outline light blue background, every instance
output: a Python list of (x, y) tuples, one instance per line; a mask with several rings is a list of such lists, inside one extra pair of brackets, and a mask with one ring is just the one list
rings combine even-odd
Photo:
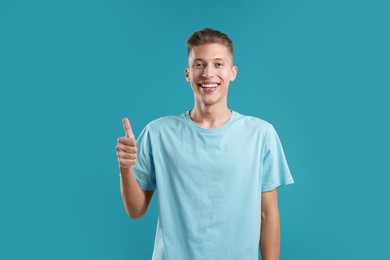
[(0, 203), (0, 259), (151, 259), (157, 215), (155, 196), (145, 217), (135, 221), (127, 217), (121, 200), (115, 151), (116, 139), (124, 134), (121, 123), (122, 117), (129, 116), (136, 136), (149, 121), (161, 116), (178, 114), (192, 107), (192, 92), (183, 74), (186, 63), (185, 41), (192, 32), (207, 26), (224, 31), (234, 40), (236, 64), (239, 68), (238, 76), (230, 90), (230, 107), (242, 113), (260, 117), (274, 124), (282, 141), (296, 184), (280, 189), (280, 203), (282, 234), (281, 260), (383, 259), (387, 256), (390, 212), (388, 201), (390, 128), (389, 119), (390, 25), (388, 1), (311, 1), (307, 0), (289, 1), (155, 1), (84, 0), (72, 1), (8, 1), (0, 0), (0, 102), (1, 124)]

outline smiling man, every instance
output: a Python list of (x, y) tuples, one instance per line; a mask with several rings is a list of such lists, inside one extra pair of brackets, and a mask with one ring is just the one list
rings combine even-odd
[(259, 245), (263, 260), (279, 260), (280, 242), (280, 230), (277, 191), (278, 186), (294, 183), (280, 141), (273, 125), (257, 117), (243, 115), (229, 108), (227, 102), (229, 83), (236, 78), (237, 70), (233, 58), (233, 43), (227, 35), (219, 31), (206, 28), (192, 34), (186, 43), (188, 48), (188, 66), (185, 70), (185, 78), (190, 84), (194, 94), (194, 107), (177, 116), (162, 117), (147, 124), (136, 141), (127, 118), (122, 119), (126, 136), (119, 138), (116, 147), (120, 170), (120, 185), (125, 208), (130, 217), (134, 219), (141, 217), (146, 211), (154, 192), (158, 192), (158, 217), (153, 256), (152, 260), (195, 260), (199, 259), (220, 260), (257, 260)]

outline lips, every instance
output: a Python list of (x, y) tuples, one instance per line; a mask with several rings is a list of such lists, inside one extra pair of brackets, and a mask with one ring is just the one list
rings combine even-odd
[(217, 83), (210, 83), (206, 84), (200, 84), (200, 87), (205, 88), (215, 88), (219, 86), (219, 84)]
[(205, 83), (200, 83), (199, 86), (203, 92), (209, 92), (207, 93), (213, 92), (219, 87), (220, 83), (208, 82), (203, 82)]
[(198, 83), (199, 87), (200, 87), (204, 89), (208, 89), (217, 88), (221, 83), (209, 81), (200, 81), (199, 85)]

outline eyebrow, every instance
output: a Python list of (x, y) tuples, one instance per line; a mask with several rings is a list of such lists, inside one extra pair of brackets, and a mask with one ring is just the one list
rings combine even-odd
[[(224, 59), (220, 58), (217, 58), (213, 59), (213, 61), (224, 61)], [(204, 61), (206, 60), (200, 59), (202, 58), (198, 58), (194, 60), (194, 62), (199, 61), (205, 62)]]

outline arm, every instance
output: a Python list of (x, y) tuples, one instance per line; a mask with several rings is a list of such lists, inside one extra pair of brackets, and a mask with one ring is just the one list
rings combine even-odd
[(280, 225), (278, 205), (277, 198), (277, 189), (267, 192), (262, 192), (261, 223), (260, 246), (261, 255), (263, 260), (278, 260), (280, 252)]
[(118, 143), (116, 147), (120, 171), (120, 188), (122, 196), (123, 203), (127, 213), (132, 219), (136, 219), (142, 216), (146, 211), (153, 195), (154, 191), (142, 190), (139, 184), (134, 175), (133, 168), (134, 163), (135, 165), (137, 152), (136, 141), (132, 132), (130, 124), (128, 119), (124, 119), (123, 123), (126, 133), (125, 137), (118, 138)]
[(153, 195), (154, 191), (142, 190), (139, 184), (134, 175), (132, 167), (126, 168), (120, 167), (121, 176), (120, 179), (120, 188), (125, 209), (128, 215), (133, 219), (139, 218), (144, 215), (147, 210), (149, 204)]

